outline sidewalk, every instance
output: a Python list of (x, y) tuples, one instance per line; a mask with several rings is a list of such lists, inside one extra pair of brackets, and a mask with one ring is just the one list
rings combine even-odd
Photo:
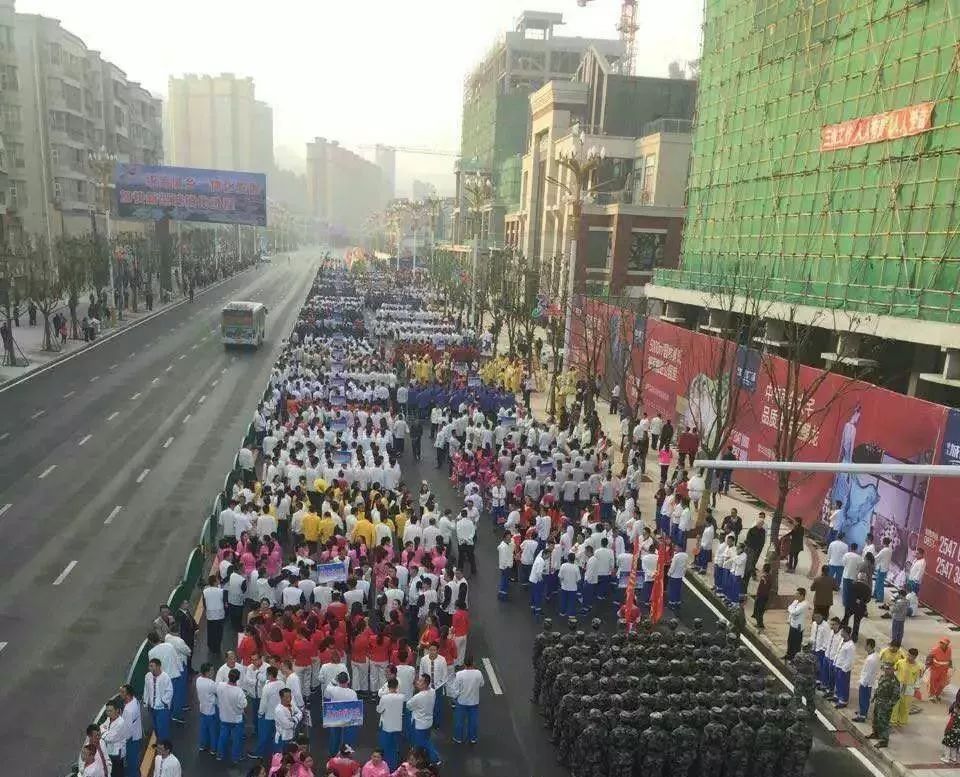
[[(865, 654), (862, 647), (867, 638), (874, 638), (879, 651), (890, 642), (891, 621), (881, 619), (882, 610), (872, 601), (868, 615), (861, 623), (857, 658), (851, 675), (852, 705), (840, 711), (831, 704), (818, 699), (818, 708), (841, 732), (858, 739), (876, 762), (883, 762), (889, 772), (916, 777), (960, 777), (960, 768), (940, 763), (942, 733), (947, 719), (949, 703), (956, 695), (960, 678), (955, 678), (943, 693), (944, 703), (926, 701), (926, 683), (922, 684), (925, 699), (914, 706), (918, 710), (903, 729), (894, 729), (888, 749), (877, 749), (866, 736), (871, 730), (869, 724), (853, 723), (852, 718), (856, 713), (856, 687)], [(953, 637), (960, 629), (933, 612), (921, 606), (920, 613), (906, 622), (903, 649), (918, 648), (921, 662), (942, 636)], [(780, 659), (786, 652), (787, 630), (786, 611), (769, 609), (764, 616), (766, 629), (758, 631), (750, 617), (753, 607), (753, 596), (750, 592), (744, 605), (747, 618), (746, 632), (767, 651), (785, 674), (791, 674)], [(792, 597), (799, 585), (806, 587), (824, 562), (824, 549), (810, 539), (801, 555), (796, 573), (788, 573), (781, 565), (778, 584), (778, 593)], [(735, 507), (742, 518), (744, 531), (754, 525), (761, 509), (771, 516), (773, 510), (734, 486), (728, 496), (719, 496), (714, 513), (718, 524), (731, 508)], [(617, 448), (620, 440), (620, 418), (608, 412), (608, 402), (599, 399), (597, 408), (604, 431)], [(651, 481), (648, 487), (640, 489), (638, 507), (648, 525), (655, 511), (654, 493), (657, 484)], [(538, 418), (546, 418), (546, 393), (536, 392), (531, 397), (531, 409)], [(648, 459), (648, 478), (657, 478), (658, 470), (652, 451)], [(830, 615), (843, 616), (843, 606), (835, 602)], [(712, 564), (705, 581), (712, 581)], [(702, 579), (692, 571), (687, 576)], [(760, 558), (765, 558), (766, 547)]]

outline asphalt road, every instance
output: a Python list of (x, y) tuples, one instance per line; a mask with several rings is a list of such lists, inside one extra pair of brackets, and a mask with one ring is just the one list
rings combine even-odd
[[(479, 743), (475, 746), (454, 744), (451, 740), (452, 714), (448, 707), (441, 732), (434, 735), (434, 742), (443, 760), (442, 774), (460, 777), (480, 777), (484, 775), (508, 775), (512, 777), (570, 777), (569, 771), (557, 765), (554, 747), (548, 740), (538, 708), (529, 701), (532, 689), (531, 658), (533, 639), (541, 627), (533, 621), (525, 593), (515, 585), (508, 602), (500, 602), (496, 596), (498, 578), (495, 546), (499, 540), (485, 515), (478, 534), (478, 574), (470, 579), (471, 630), (467, 648), (487, 678), (480, 704)], [(842, 774), (852, 777), (875, 777), (834, 734), (815, 723), (815, 746), (806, 773), (826, 777)], [(185, 726), (174, 728), (174, 742), (187, 774), (214, 777), (239, 777), (247, 773), (248, 765), (237, 768), (196, 752), (197, 733), (194, 713)], [(415, 463), (408, 448), (401, 460), (404, 481), (415, 490), (422, 479), (428, 480), (440, 506), (454, 508), (462, 504), (458, 493), (452, 488), (444, 470), (434, 469), (434, 452), (429, 440), (424, 438), (422, 462)], [(710, 629), (717, 616), (688, 589), (679, 618), (689, 626), (694, 618), (701, 618)], [(369, 703), (356, 757), (364, 761), (376, 743), (377, 713)], [(326, 736), (317, 724), (311, 733), (311, 749), (316, 757), (326, 757)], [(610, 628), (615, 620), (612, 604), (598, 611)], [(195, 666), (206, 659), (203, 639)], [(312, 710), (315, 723), (321, 719), (318, 706)], [(553, 611), (556, 602), (550, 602), (548, 609)], [(563, 628), (560, 617), (553, 621)], [(585, 629), (590, 617), (583, 618)]]
[[(57, 775), (76, 751), (89, 718), (118, 687), (161, 602), (176, 583), (263, 390), (280, 342), (289, 332), (319, 260), (315, 251), (251, 269), (96, 346), (0, 393), (0, 644), (0, 763), (23, 765), (20, 774)], [(268, 305), (267, 340), (259, 351), (226, 352), (219, 340), (219, 314), (224, 301), (250, 298)]]

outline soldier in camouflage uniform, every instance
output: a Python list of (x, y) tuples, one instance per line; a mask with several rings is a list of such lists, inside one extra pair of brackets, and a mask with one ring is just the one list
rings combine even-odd
[(637, 732), (633, 725), (635, 718), (634, 713), (627, 711), (621, 711), (618, 723), (611, 731), (609, 741), (611, 746), (608, 758), (608, 777), (632, 777), (634, 763)]
[(534, 670), (534, 680), (532, 696), (532, 701), (538, 704), (542, 685), (543, 678), (541, 660), (544, 651), (547, 646), (556, 640), (556, 636), (552, 630), (552, 620), (548, 618), (543, 620), (543, 630), (535, 637), (533, 648), (532, 663)]
[(812, 733), (807, 722), (808, 714), (804, 708), (793, 711), (793, 721), (784, 733), (782, 748), (783, 754), (780, 770), (781, 777), (801, 777), (812, 746)]
[(554, 717), (551, 740), (556, 744), (560, 742), (565, 727), (569, 722), (576, 710), (583, 692), (583, 680), (579, 677), (573, 677), (570, 682), (568, 691), (561, 699)]
[(813, 712), (815, 708), (815, 699), (817, 663), (808, 644), (794, 657), (793, 663), (796, 674), (794, 681), (794, 693), (797, 704), (803, 704), (805, 699), (807, 709)]
[(691, 726), (694, 716), (690, 710), (682, 710), (679, 714), (680, 724), (674, 728), (667, 726), (671, 734), (673, 753), (667, 767), (667, 774), (671, 777), (688, 777), (690, 771), (698, 756), (699, 733)]
[(764, 721), (756, 733), (754, 748), (754, 764), (753, 777), (773, 777), (780, 753), (782, 741), (782, 734), (780, 726), (780, 713), (776, 710), (768, 710), (764, 715)]
[(598, 708), (592, 708), (588, 714), (588, 723), (575, 742), (571, 772), (579, 777), (606, 777), (606, 765), (605, 751), (606, 738), (603, 720), (603, 713)]
[(670, 753), (670, 734), (663, 729), (663, 715), (658, 712), (652, 712), (649, 717), (650, 727), (642, 731), (638, 739), (638, 751), (639, 773), (646, 777), (662, 777), (664, 766)]
[(748, 719), (749, 713), (747, 708), (741, 708), (738, 721), (729, 731), (729, 748), (727, 754), (725, 773), (726, 777), (748, 777), (754, 748), (755, 732)]
[(890, 723), (893, 710), (900, 697), (900, 684), (895, 674), (893, 664), (885, 663), (882, 668), (880, 678), (873, 696), (874, 707), (872, 720), (873, 730), (868, 738), (877, 739), (877, 747), (885, 747), (889, 746)]
[(705, 777), (715, 777), (720, 771), (725, 758), (725, 752), (727, 744), (727, 728), (723, 723), (724, 717), (724, 710), (718, 707), (711, 708), (710, 720), (703, 728), (700, 740), (700, 776)]

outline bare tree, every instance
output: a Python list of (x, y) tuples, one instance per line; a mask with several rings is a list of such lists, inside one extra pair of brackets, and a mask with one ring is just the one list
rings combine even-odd
[(60, 347), (56, 338), (52, 337), (51, 316), (62, 300), (65, 288), (59, 274), (57, 266), (47, 260), (48, 253), (43, 240), (40, 239), (31, 244), (31, 255), (27, 279), (27, 295), (35, 303), (43, 318), (44, 326), (42, 349), (46, 351), (59, 351)]
[[(824, 328), (839, 335), (835, 312), (823, 311), (810, 320), (801, 320), (798, 305), (791, 305), (780, 322), (782, 329), (779, 348), (762, 353), (760, 368), (768, 383), (768, 389), (762, 406), (760, 423), (775, 430), (773, 453), (776, 461), (796, 461), (808, 446), (816, 444), (820, 429), (847, 395), (858, 388), (861, 379), (869, 374), (873, 362), (867, 358), (855, 358), (856, 354), (849, 345), (841, 345), (834, 358), (820, 366), (811, 366), (808, 362), (818, 358)], [(777, 500), (771, 521), (768, 559), (771, 563), (774, 592), (778, 578), (779, 535), (789, 493), (809, 477), (810, 473), (778, 471), (777, 476)], [(851, 329), (844, 326), (845, 337), (836, 338), (840, 344), (852, 343)], [(859, 324), (859, 319), (853, 317), (851, 324), (854, 330)], [(829, 391), (824, 389), (829, 382)]]
[(62, 285), (67, 297), (67, 304), (71, 321), (71, 339), (80, 338), (77, 312), (80, 295), (87, 286), (87, 275), (90, 264), (89, 257), (91, 252), (95, 250), (91, 234), (77, 237), (65, 236), (58, 239), (56, 249), (57, 268)]
[(12, 334), (13, 330), (13, 308), (19, 303), (24, 291), (26, 258), (22, 245), (11, 245), (4, 241), (0, 245), (0, 304), (3, 310), (4, 322), (8, 328), (10, 335), (3, 340), (4, 356), (4, 364), (16, 364), (16, 350)]

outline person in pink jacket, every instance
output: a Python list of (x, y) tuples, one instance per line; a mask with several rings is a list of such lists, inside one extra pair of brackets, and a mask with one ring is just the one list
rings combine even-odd
[(364, 765), (361, 771), (361, 777), (390, 777), (390, 770), (388, 765), (384, 759), (382, 751), (377, 749), (372, 752), (370, 759)]
[(669, 467), (672, 461), (672, 453), (669, 447), (663, 447), (658, 453), (658, 457), (661, 473), (661, 483), (666, 483), (667, 481)]

